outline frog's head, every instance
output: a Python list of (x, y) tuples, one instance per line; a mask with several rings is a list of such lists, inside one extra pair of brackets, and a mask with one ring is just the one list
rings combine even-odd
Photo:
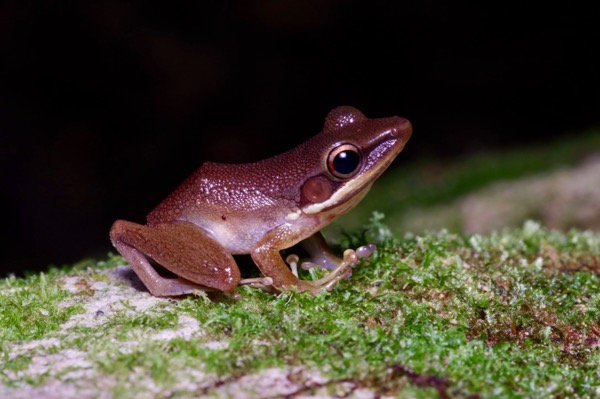
[(411, 123), (406, 118), (396, 117), (370, 119), (357, 109), (347, 106), (342, 106), (334, 109), (328, 114), (322, 132), (313, 138), (312, 146), (320, 149), (320, 163), (313, 174), (306, 179), (302, 186), (302, 212), (306, 214), (314, 214), (339, 208), (339, 215), (349, 210), (365, 195), (372, 184), (389, 166), (411, 137), (412, 129)]

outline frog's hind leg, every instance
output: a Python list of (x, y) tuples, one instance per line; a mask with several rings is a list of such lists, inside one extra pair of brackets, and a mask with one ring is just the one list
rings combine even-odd
[(134, 248), (120, 242), (116, 242), (115, 246), (120, 253), (125, 257), (132, 269), (152, 295), (162, 297), (177, 296), (189, 294), (199, 290), (207, 290), (205, 288), (179, 277), (175, 278), (168, 278), (161, 276), (151, 264), (144, 254)]
[[(155, 225), (151, 227), (120, 220), (114, 223), (110, 233), (113, 244), (130, 264), (132, 268), (151, 293), (156, 296), (176, 296), (188, 294), (200, 290), (217, 290), (231, 292), (236, 288), (240, 280), (240, 274), (233, 257), (222, 248), (203, 230), (188, 222), (178, 222)], [(177, 278), (167, 278), (160, 275), (151, 264), (149, 258), (178, 276)]]

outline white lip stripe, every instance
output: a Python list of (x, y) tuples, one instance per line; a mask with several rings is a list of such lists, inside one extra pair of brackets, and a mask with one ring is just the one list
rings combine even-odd
[(320, 212), (324, 209), (340, 202), (346, 197), (348, 193), (352, 192), (356, 188), (362, 186), (361, 182), (369, 177), (367, 175), (362, 179), (358, 180), (354, 180), (350, 182), (345, 185), (340, 189), (333, 194), (329, 199), (323, 202), (309, 205), (302, 209), (302, 212), (306, 214), (315, 214)]

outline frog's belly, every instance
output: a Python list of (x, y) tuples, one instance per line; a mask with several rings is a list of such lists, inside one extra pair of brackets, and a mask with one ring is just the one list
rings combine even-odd
[(207, 219), (201, 220), (188, 220), (206, 231), (213, 236), (214, 240), (232, 254), (249, 254), (271, 229), (275, 228), (278, 224), (259, 218), (228, 218), (225, 220), (211, 220)]
[(219, 243), (227, 249), (231, 254), (247, 254), (257, 247), (258, 242), (263, 238), (270, 228), (263, 223), (253, 221), (241, 224), (233, 228), (229, 225), (221, 224), (216, 224), (212, 225), (207, 228)]

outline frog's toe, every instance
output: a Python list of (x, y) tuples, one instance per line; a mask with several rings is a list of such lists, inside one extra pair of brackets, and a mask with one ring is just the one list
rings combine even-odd
[(324, 269), (326, 269), (326, 268), (319, 264), (311, 261), (304, 261), (306, 262), (302, 262), (301, 267), (304, 270), (309, 270), (316, 267)]
[(286, 257), (286, 262), (290, 267), (291, 271), (294, 275), (294, 276), (298, 278), (298, 266), (299, 258), (298, 256), (294, 254), (290, 254), (290, 255)]
[(343, 269), (355, 267), (354, 266), (359, 262), (359, 257), (356, 252), (357, 251), (350, 249), (348, 249), (344, 251), (343, 255), (343, 259), (341, 264), (339, 268), (345, 268)]
[(376, 249), (376, 245), (374, 243), (370, 243), (368, 244), (360, 247), (355, 250), (356, 256), (359, 258), (365, 258), (371, 255)]
[(268, 292), (275, 292), (276, 290), (273, 284), (273, 279), (270, 277), (260, 277), (256, 278), (249, 278), (240, 280), (239, 285), (248, 285), (255, 288), (259, 288), (264, 290)]

